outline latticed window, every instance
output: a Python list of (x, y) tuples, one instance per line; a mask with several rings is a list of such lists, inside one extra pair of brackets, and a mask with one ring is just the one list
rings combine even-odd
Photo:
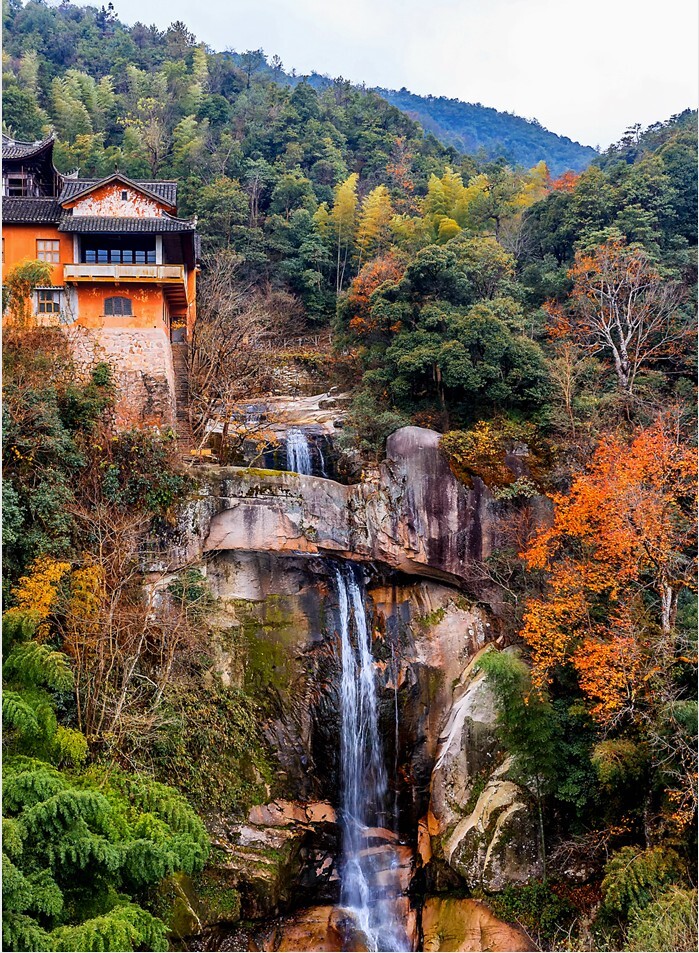
[(132, 302), (130, 298), (119, 296), (106, 298), (104, 304), (104, 314), (107, 316), (132, 316)]
[(59, 263), (60, 259), (60, 242), (56, 240), (37, 239), (37, 259), (43, 261), (53, 263)]
[(37, 313), (60, 313), (60, 293), (56, 291), (44, 289), (39, 289), (37, 293), (38, 297), (37, 304)]

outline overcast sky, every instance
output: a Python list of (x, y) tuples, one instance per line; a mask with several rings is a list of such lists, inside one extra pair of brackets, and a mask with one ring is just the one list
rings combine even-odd
[(137, 20), (162, 27), (179, 18), (200, 38), (215, 50), (263, 48), (268, 55), (279, 54), (286, 69), (304, 73), (314, 70), (372, 86), (405, 87), (414, 92), (457, 98), (536, 118), (547, 128), (587, 144), (605, 147), (633, 123), (651, 124), (697, 103), (699, 6), (695, 0), (450, 0), (200, 0), (113, 0), (119, 17), (128, 24)]

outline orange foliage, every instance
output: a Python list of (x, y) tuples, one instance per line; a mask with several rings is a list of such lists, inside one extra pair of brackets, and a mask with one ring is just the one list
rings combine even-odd
[(551, 190), (563, 192), (573, 192), (580, 178), (581, 173), (576, 173), (572, 171), (567, 171), (551, 183)]
[(37, 618), (40, 624), (37, 630), (37, 639), (47, 638), (49, 631), (47, 621), (57, 601), (60, 583), (71, 569), (70, 563), (57, 560), (48, 556), (41, 556), (34, 561), (29, 568), (28, 574), (20, 578), (16, 587), (13, 591), (15, 606), (8, 611), (7, 615), (31, 613)]
[[(556, 510), (553, 525), (539, 532), (522, 555), (528, 567), (547, 573), (545, 596), (527, 601), (522, 634), (532, 649), (535, 685), (543, 686), (550, 678), (553, 667), (572, 657), (597, 718), (608, 719), (629, 702), (629, 679), (637, 690), (646, 653), (645, 672), (652, 672), (654, 646), (642, 643), (641, 630), (658, 632), (658, 643), (671, 633), (679, 590), (694, 583), (694, 514), (697, 485), (694, 456), (666, 415), (627, 443), (615, 434), (601, 440), (587, 472), (575, 478), (569, 494), (555, 497)], [(649, 610), (641, 594), (649, 591), (655, 593), (654, 608)]]
[(385, 282), (397, 282), (404, 276), (404, 266), (392, 252), (382, 257), (377, 258), (367, 263), (353, 280), (348, 291), (348, 303), (352, 316), (350, 320), (350, 328), (356, 335), (367, 336), (379, 330), (396, 330), (395, 328), (387, 329), (379, 328), (376, 321), (372, 318), (370, 303), (372, 294)]
[(643, 684), (644, 663), (639, 645), (633, 636), (620, 636), (609, 642), (586, 639), (573, 655), (573, 662), (578, 675), (581, 689), (591, 702), (591, 714), (599, 721), (606, 724), (613, 720), (621, 711), (633, 711), (637, 696)]

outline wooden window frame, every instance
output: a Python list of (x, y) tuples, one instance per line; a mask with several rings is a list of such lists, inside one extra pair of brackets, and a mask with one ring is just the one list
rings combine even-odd
[(38, 238), (36, 241), (37, 259), (52, 264), (56, 264), (60, 263), (60, 240), (56, 239), (52, 239)]
[(37, 314), (60, 314), (61, 310), (60, 291), (53, 289), (40, 289), (37, 289)]
[[(111, 317), (133, 317), (133, 303), (131, 298), (124, 296), (111, 296), (104, 299), (104, 315)], [(124, 310), (124, 303), (127, 304), (128, 310)], [(118, 310), (115, 310), (115, 305), (118, 301)]]

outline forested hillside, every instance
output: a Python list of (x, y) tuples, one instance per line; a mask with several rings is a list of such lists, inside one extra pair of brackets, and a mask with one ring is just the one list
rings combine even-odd
[[(521, 167), (522, 143), (502, 134), (503, 155), (464, 155), (438, 141), (380, 95), (342, 82), (284, 84), (255, 52), (238, 58), (207, 50), (181, 22), (166, 30), (121, 24), (111, 10), (8, 0), (4, 10), (4, 121), (15, 136), (33, 140), (55, 132), (57, 165), (87, 177), (119, 170), (134, 178), (177, 178), (183, 215), (196, 216), (203, 244), (198, 319), (190, 350), (190, 414), (200, 444), (218, 426), (214, 450), (222, 465), (238, 459), (230, 418), (238, 402), (264, 399), (297, 371), (319, 387), (346, 390), (348, 410), (337, 438), (342, 476), (374, 493), (388, 435), (408, 424), (437, 431), (443, 468), (505, 517), (493, 551), (470, 567), (466, 603), (492, 612), (500, 646), (516, 644), (520, 655), (492, 651), (481, 664), (497, 702), (499, 740), (537, 818), (544, 873), (533, 882), (496, 891), (488, 898), (499, 917), (525, 925), (545, 949), (691, 950), (696, 947), (696, 449), (697, 115), (689, 111), (628, 135), (583, 171), (556, 175), (542, 161)], [(287, 767), (276, 762), (261, 725), (283, 706), (281, 685), (291, 665), (279, 648), (262, 655), (243, 607), (233, 637), (199, 567), (154, 581), (142, 568), (154, 538), (171, 542), (202, 473), (182, 466), (173, 435), (115, 430), (113, 371), (103, 363), (80, 375), (61, 333), (16, 322), (4, 342), (3, 509), (5, 628), (4, 936), (6, 950), (157, 950), (171, 944), (192, 883), (202, 901), (190, 919), (230, 927), (259, 914), (246, 890), (205, 866), (211, 834), (217, 861), (226, 823), (244, 822), (253, 806), (287, 794)], [(28, 288), (43, 284), (41, 267), (9, 281), (9, 309), (21, 317)], [(288, 869), (284, 845), (268, 849), (264, 864)], [(439, 889), (467, 890), (444, 865)], [(329, 653), (320, 657), (316, 695), (326, 689)], [(282, 610), (274, 602), (261, 628), (272, 631)], [(441, 621), (440, 609), (420, 619), (424, 630)], [(289, 897), (273, 894), (270, 918)], [(248, 478), (271, 479), (269, 471), (251, 469)]]
[(530, 167), (543, 159), (554, 176), (569, 170), (583, 171), (598, 155), (594, 149), (553, 133), (543, 127), (535, 120), (528, 120), (512, 114), (499, 112), (492, 108), (445, 97), (419, 96), (405, 89), (398, 90), (376, 89), (384, 98), (420, 123), (425, 130), (433, 134), (442, 142), (468, 154), (480, 153), (491, 159), (501, 156), (511, 163)]

